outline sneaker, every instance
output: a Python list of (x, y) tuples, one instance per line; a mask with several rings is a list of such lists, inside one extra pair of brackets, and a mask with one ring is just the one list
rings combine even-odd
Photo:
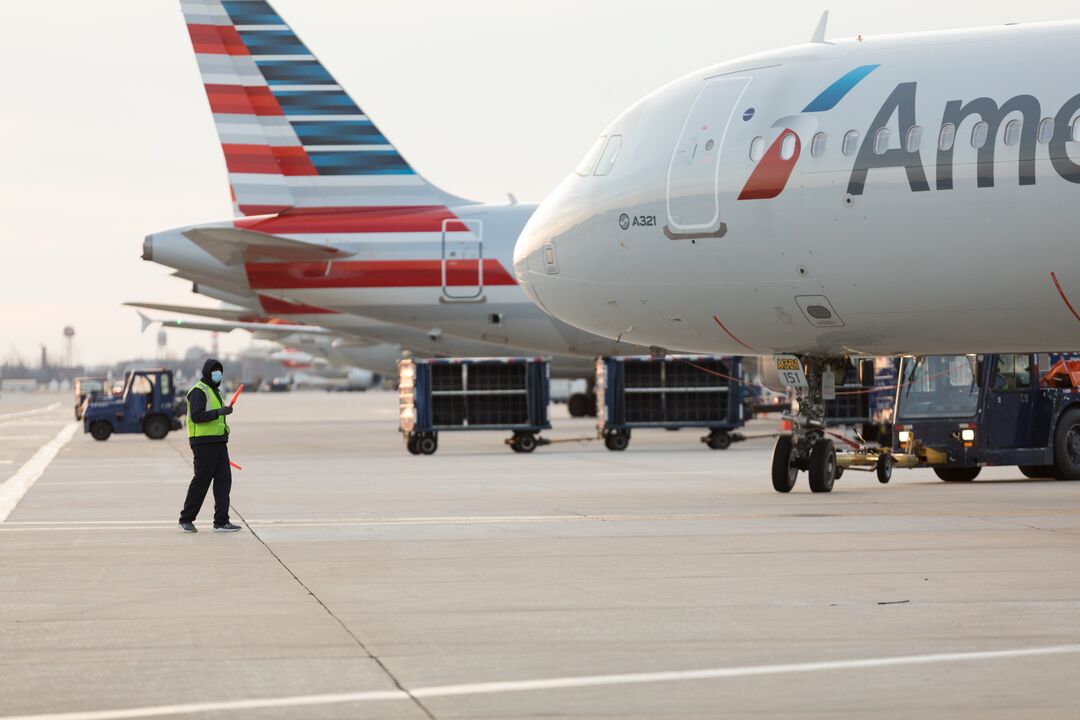
[(236, 532), (241, 530), (242, 528), (230, 522), (220, 526), (216, 525), (214, 527), (214, 532)]
[(192, 522), (184, 522), (180, 521), (178, 525), (179, 531), (187, 533), (194, 533), (199, 532), (195, 526)]

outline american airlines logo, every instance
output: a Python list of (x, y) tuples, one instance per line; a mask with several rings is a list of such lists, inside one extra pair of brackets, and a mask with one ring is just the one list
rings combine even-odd
[[(997, 142), (1003, 123), (1013, 115), (1006, 127), (1005, 143), (1018, 145), (1017, 171), (1020, 185), (1034, 185), (1036, 181), (1035, 162), (1039, 142), (1047, 144), (1051, 164), (1060, 177), (1072, 183), (1080, 183), (1080, 165), (1068, 156), (1067, 145), (1072, 139), (1074, 117), (1080, 110), (1080, 95), (1073, 96), (1060, 107), (1052, 121), (1043, 118), (1041, 104), (1033, 95), (1024, 94), (1012, 97), (1000, 104), (992, 98), (980, 97), (969, 101), (951, 100), (946, 103), (939, 130), (951, 134), (949, 138), (939, 137), (936, 143), (936, 190), (952, 190), (956, 131), (966, 119), (976, 117), (981, 141), (976, 143), (977, 187), (994, 187)], [(906, 138), (918, 131), (915, 118), (916, 82), (906, 82), (897, 85), (882, 105), (859, 146), (846, 190), (852, 196), (863, 194), (871, 170), (893, 167), (905, 170), (910, 189), (914, 192), (931, 190), (919, 143), (906, 143)], [(800, 138), (792, 129), (784, 129), (763, 155), (739, 195), (738, 200), (768, 199), (778, 196), (784, 189), (802, 150)], [(879, 66), (867, 65), (854, 69), (829, 86), (803, 110), (804, 114), (831, 110), (860, 81)], [(879, 145), (878, 132), (890, 126), (895, 115), (900, 140), (899, 147), (884, 148)], [(787, 153), (783, 152), (785, 138), (790, 146)]]
[[(1042, 118), (1041, 104), (1034, 96), (1025, 94), (1015, 96), (1000, 104), (990, 97), (980, 97), (969, 101), (953, 100), (946, 104), (940, 127), (957, 129), (966, 118), (975, 116), (986, 126), (980, 130), (984, 140), (977, 150), (977, 187), (993, 187), (995, 183), (994, 159), (1000, 127), (1008, 116), (1018, 114), (1020, 121), (1018, 136), (1018, 176), (1020, 185), (1036, 184), (1035, 162)], [(904, 167), (911, 190), (915, 192), (930, 190), (920, 150), (916, 147), (909, 151), (902, 139), (899, 148), (891, 148), (880, 154), (875, 150), (874, 136), (879, 129), (887, 127), (893, 116), (897, 116), (901, 138), (906, 138), (915, 124), (916, 82), (898, 84), (878, 112), (860, 146), (848, 184), (848, 193), (855, 196), (863, 193), (870, 170), (889, 167)], [(1067, 155), (1067, 143), (1071, 140), (1073, 116), (1080, 110), (1080, 95), (1075, 95), (1064, 103), (1054, 117), (1052, 133), (1048, 138), (1049, 159), (1058, 175), (1069, 182), (1080, 183), (1080, 166)], [(938, 143), (936, 161), (936, 190), (953, 189), (953, 165), (955, 142)]]

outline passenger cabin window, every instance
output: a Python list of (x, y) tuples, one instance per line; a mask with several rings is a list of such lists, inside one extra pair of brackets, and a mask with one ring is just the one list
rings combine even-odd
[(814, 157), (819, 157), (823, 155), (826, 149), (826, 145), (827, 137), (825, 132), (818, 132), (813, 136), (811, 146), (811, 155)]
[(781, 141), (780, 154), (781, 159), (786, 160), (790, 160), (794, 155), (797, 142), (797, 135), (793, 132), (787, 132)]
[(911, 153), (916, 152), (920, 149), (922, 137), (922, 127), (914, 124), (908, 131), (905, 141), (905, 149)]
[(1031, 355), (998, 355), (993, 385), (995, 391), (1013, 391), (1030, 389), (1032, 380)]
[(971, 141), (972, 146), (976, 148), (982, 148), (987, 143), (989, 125), (985, 121), (981, 121), (976, 123), (972, 130)]
[[(608, 140), (600, 159), (594, 174), (597, 176), (605, 176), (609, 174), (614, 164), (622, 145), (622, 139), (621, 135), (612, 135)], [(710, 139), (709, 144), (713, 143)]]
[(1004, 132), (1004, 144), (1007, 146), (1013, 146), (1019, 143), (1021, 134), (1022, 124), (1019, 119), (1013, 119), (1006, 124)]
[(1080, 141), (1080, 115), (1072, 121), (1070, 139), (1075, 142)]
[(878, 155), (883, 155), (888, 149), (890, 140), (891, 132), (888, 128), (880, 128), (876, 133), (874, 139), (874, 152)]
[(955, 141), (955, 125), (951, 123), (948, 123), (942, 126), (939, 135), (938, 148), (942, 151), (947, 151), (952, 149)]
[(589, 150), (575, 171), (579, 175), (585, 177), (591, 175), (597, 164), (601, 152), (605, 145), (608, 136), (601, 136)]
[(842, 151), (843, 155), (848, 156), (854, 154), (857, 150), (859, 137), (859, 133), (854, 130), (850, 130), (844, 135), (842, 147)]
[(1045, 118), (1039, 123), (1037, 139), (1039, 143), (1046, 144), (1050, 142), (1054, 133), (1054, 120), (1051, 118)]
[(764, 153), (764, 138), (760, 136), (753, 138), (751, 143), (749, 156), (751, 161), (756, 162), (760, 160)]

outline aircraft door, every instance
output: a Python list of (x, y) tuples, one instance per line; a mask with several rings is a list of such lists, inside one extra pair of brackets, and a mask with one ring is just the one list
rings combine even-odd
[(483, 298), (483, 245), (482, 234), (483, 224), (481, 220), (465, 219), (446, 219), (442, 225), (442, 257), (441, 261), (442, 301), (467, 302), (480, 302)]
[(992, 378), (988, 411), (989, 437), (992, 446), (996, 448), (1022, 448), (1031, 446), (1029, 438), (1038, 384), (1033, 372), (1034, 368), (1032, 355), (997, 355)]
[(719, 162), (726, 135), (739, 106), (739, 101), (751, 82), (751, 77), (729, 77), (706, 81), (691, 108), (671, 159), (667, 179), (667, 201), (668, 223), (671, 230), (676, 233), (717, 231), (721, 221), (719, 203)]

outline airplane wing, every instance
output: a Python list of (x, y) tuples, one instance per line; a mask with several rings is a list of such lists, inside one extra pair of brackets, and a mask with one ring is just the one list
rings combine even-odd
[(133, 302), (128, 302), (123, 304), (130, 307), (204, 317), (235, 322), (249, 322), (261, 315), (257, 312), (241, 309), (207, 308), (168, 304)]
[(286, 261), (329, 261), (348, 257), (352, 253), (330, 246), (289, 239), (270, 234), (236, 228), (222, 227), (208, 227), (186, 230), (183, 235), (227, 266), (241, 265), (247, 262), (263, 259)]

